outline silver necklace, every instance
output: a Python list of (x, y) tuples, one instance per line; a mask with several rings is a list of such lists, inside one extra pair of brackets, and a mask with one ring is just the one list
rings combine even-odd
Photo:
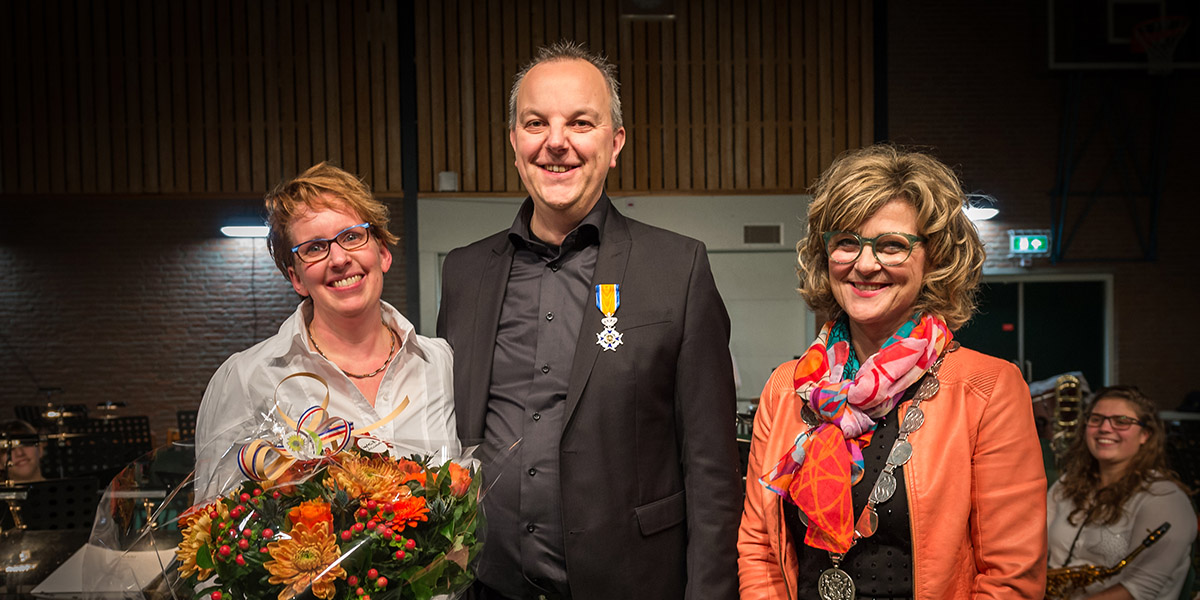
[[(878, 514), (875, 507), (891, 498), (898, 485), (892, 471), (908, 462), (913, 452), (913, 446), (906, 440), (910, 434), (920, 428), (924, 421), (923, 411), (920, 407), (921, 402), (935, 395), (941, 387), (937, 375), (945, 355), (958, 347), (957, 342), (952, 342), (928, 370), (922, 380), (901, 425), (899, 434), (892, 446), (885, 464), (855, 525), (850, 548), (860, 539), (870, 537), (878, 530)], [(850, 575), (840, 568), (840, 563), (846, 554), (829, 552), (833, 566), (820, 574), (817, 584), (819, 596), (824, 600), (855, 600), (856, 588)], [(817, 418), (806, 402), (802, 414), (807, 425), (814, 426)], [(807, 527), (807, 518), (801, 511), (800, 516)]]
[(391, 345), (386, 359), (380, 367), (370, 373), (364, 374), (359, 374), (351, 373), (343, 369), (323, 353), (312, 334), (309, 323), (305, 324), (309, 338), (318, 354), (336, 366), (344, 374), (349, 377), (359, 379), (365, 379), (374, 377), (384, 370), (388, 366), (395, 356), (397, 340), (395, 332), (383, 324), (384, 328), (388, 330), (391, 338)]

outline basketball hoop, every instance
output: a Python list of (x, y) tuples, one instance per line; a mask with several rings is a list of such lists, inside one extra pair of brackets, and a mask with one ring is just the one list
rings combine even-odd
[(1131, 41), (1131, 50), (1136, 53), (1146, 53), (1150, 74), (1161, 75), (1170, 73), (1172, 69), (1172, 60), (1176, 47), (1190, 26), (1190, 19), (1184, 16), (1170, 16), (1146, 20), (1134, 26)]

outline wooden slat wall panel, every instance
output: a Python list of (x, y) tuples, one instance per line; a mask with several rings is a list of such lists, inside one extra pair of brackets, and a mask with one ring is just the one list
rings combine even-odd
[(608, 182), (613, 193), (770, 191), (806, 189), (838, 152), (872, 142), (871, 2), (867, 0), (751, 0), (742, 4), (709, 0), (677, 0), (674, 20), (621, 20), (616, 0), (515, 0), (505, 9), (494, 1), (417, 4), (418, 107), (421, 153), (420, 190), (434, 191), (437, 171), (457, 171), (463, 192), (498, 193), (520, 191), (507, 134), (507, 95), (512, 76), (539, 46), (568, 36), (608, 55), (620, 70), (627, 144)]
[[(318, 161), (330, 159), (365, 177), (377, 192), (402, 194), (398, 14), (391, 0), (203, 0), (188, 3), (124, 0), (100, 3), (85, 0), (0, 3), (0, 91), (0, 194), (165, 194), (196, 193), (257, 195)], [(484, 116), (484, 129), (493, 122)], [(480, 165), (490, 171), (490, 160)]]
[(402, 193), (398, 20), (410, 17), (416, 21), (418, 189), (434, 191), (438, 171), (456, 171), (462, 192), (521, 193), (507, 128), (507, 99), (512, 76), (541, 44), (564, 38), (576, 38), (607, 54), (620, 68), (628, 143), (608, 183), (613, 193), (709, 193), (805, 189), (839, 151), (870, 143), (873, 127), (871, 0), (750, 0), (741, 4), (711, 0), (678, 0), (674, 20), (620, 19), (617, 0), (458, 0), (414, 3), (414, 15), (401, 15), (389, 0), (203, 0), (194, 2), (47, 0), (0, 4), (0, 125), (0, 194), (258, 194), (319, 160), (331, 160), (365, 177), (379, 193)]

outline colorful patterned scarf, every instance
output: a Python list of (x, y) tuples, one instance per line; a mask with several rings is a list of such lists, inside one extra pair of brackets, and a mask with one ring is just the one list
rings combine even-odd
[(802, 433), (773, 469), (759, 481), (768, 488), (797, 505), (808, 519), (805, 543), (809, 546), (843, 554), (853, 545), (853, 507), (850, 488), (862, 479), (864, 466), (862, 452), (870, 443), (878, 420), (888, 414), (901, 400), (907, 388), (919, 380), (954, 337), (943, 321), (932, 315), (914, 316), (883, 344), (880, 351), (863, 362), (857, 373), (847, 373), (847, 363), (853, 353), (849, 340), (830, 333), (846, 329), (827, 322), (817, 338), (798, 362), (794, 375), (796, 393), (804, 401), (795, 405), (799, 412), (805, 402), (821, 420), (820, 424)]

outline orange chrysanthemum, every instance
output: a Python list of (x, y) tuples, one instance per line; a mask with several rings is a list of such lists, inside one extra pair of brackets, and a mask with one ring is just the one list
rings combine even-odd
[(288, 513), (288, 517), (293, 525), (305, 524), (310, 530), (314, 529), (316, 524), (322, 522), (328, 523), (331, 531), (333, 519), (329, 503), (319, 499), (305, 501), (293, 508)]
[(211, 532), (213, 521), (209, 513), (215, 510), (219, 519), (223, 520), (229, 518), (228, 509), (221, 501), (217, 503), (194, 510), (182, 515), (178, 521), (183, 538), (176, 551), (176, 555), (180, 563), (178, 570), (181, 576), (186, 578), (195, 574), (200, 581), (210, 578), (214, 570), (200, 568), (196, 562), (197, 553), (211, 542)]
[(455, 497), (461, 497), (466, 494), (472, 482), (472, 478), (469, 470), (456, 463), (451, 462), (447, 464), (447, 471), (443, 471), (448, 474), (451, 480), (450, 491)]
[(357, 456), (349, 456), (342, 460), (340, 465), (331, 467), (329, 471), (330, 476), (324, 481), (327, 487), (344, 489), (351, 497), (381, 501), (390, 501), (411, 496), (411, 491), (405, 483), (410, 480), (408, 474), (400, 469), (394, 461), (384, 456), (361, 457)]
[(394, 515), (387, 523), (394, 533), (399, 533), (407, 527), (415, 527), (419, 522), (428, 521), (428, 509), (425, 498), (421, 497), (410, 496), (391, 503), (390, 508)]
[(296, 524), (289, 534), (289, 538), (268, 544), (267, 548), (273, 560), (267, 562), (263, 565), (270, 574), (269, 583), (285, 585), (278, 595), (278, 600), (288, 600), (303, 592), (311, 586), (312, 592), (316, 597), (329, 600), (335, 596), (335, 579), (345, 579), (347, 572), (340, 566), (331, 566), (340, 556), (340, 550), (328, 523), (320, 521), (311, 528), (303, 522)]

